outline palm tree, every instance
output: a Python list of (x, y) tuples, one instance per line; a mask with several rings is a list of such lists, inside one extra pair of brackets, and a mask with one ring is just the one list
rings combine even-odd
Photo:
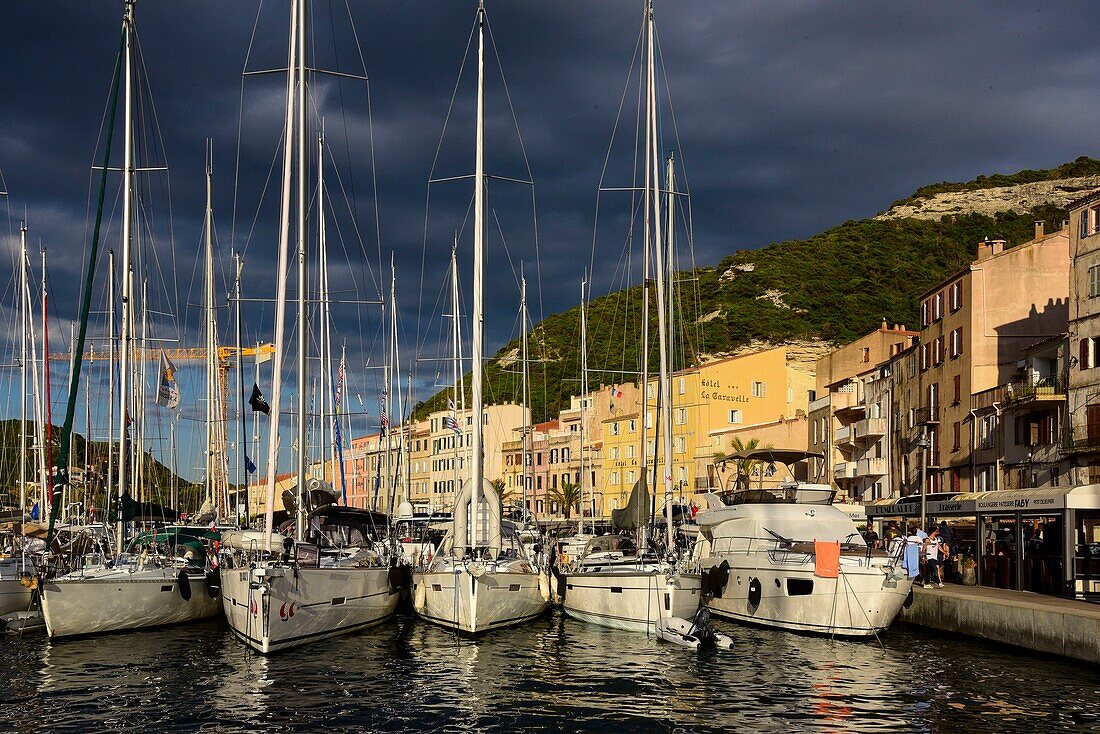
[[(753, 459), (735, 459), (737, 470), (735, 481), (735, 487), (743, 489), (749, 487), (752, 475), (762, 468), (763, 462)], [(733, 437), (731, 445), (734, 454), (738, 453), (752, 451), (758, 448), (772, 448), (771, 444), (761, 446), (759, 439), (753, 438), (744, 443), (740, 437)]]
[(566, 520), (570, 519), (573, 506), (579, 502), (581, 498), (581, 488), (580, 484), (569, 481), (564, 481), (557, 487), (552, 487), (546, 491), (547, 497), (550, 501), (555, 502), (561, 507)]

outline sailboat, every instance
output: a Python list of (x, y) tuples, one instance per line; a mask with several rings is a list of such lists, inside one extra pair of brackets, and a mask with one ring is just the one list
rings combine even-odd
[[(307, 395), (309, 382), (307, 323), (307, 249), (306, 48), (306, 0), (292, 0), (280, 219), (273, 380), (267, 462), (267, 495), (264, 531), (242, 530), (223, 533), (221, 561), (222, 604), (230, 627), (237, 637), (260, 653), (271, 653), (378, 625), (394, 614), (399, 596), (384, 537), (389, 521), (382, 514), (338, 505), (331, 486), (321, 478), (310, 476), (307, 467)], [(294, 488), (283, 493), (284, 504), (294, 520), (283, 532), (275, 532), (273, 513), (278, 457), (288, 272), (291, 229), (292, 181), (296, 184), (297, 334), (297, 446)], [(319, 199), (324, 199), (323, 176), (319, 174)]]
[[(118, 492), (120, 517), (116, 529), (115, 559), (92, 564), (42, 583), (42, 611), (50, 638), (122, 631), (189, 621), (217, 615), (219, 607), (215, 586), (208, 584), (205, 546), (197, 536), (180, 533), (136, 537), (129, 553), (124, 545), (121, 505), (132, 482), (131, 443), (128, 439), (132, 395), (131, 368), (133, 354), (134, 294), (133, 271), (131, 265), (135, 203), (134, 180), (135, 160), (133, 99), (135, 88), (133, 76), (135, 49), (134, 0), (124, 0), (122, 86), (124, 94), (124, 175), (122, 242), (123, 312), (119, 366), (121, 410), (119, 416)], [(67, 447), (71, 431), (79, 378), (78, 370), (73, 368), (57, 483), (52, 487), (51, 537), (67, 478)], [(75, 357), (83, 354), (91, 281), (86, 282), (79, 337), (74, 348)], [(115, 99), (120, 80), (116, 77)], [(95, 238), (99, 235), (98, 221)]]
[(666, 535), (663, 554), (658, 554), (649, 535), (651, 497), (647, 480), (650, 469), (647, 441), (648, 384), (648, 318), (643, 318), (641, 374), (643, 405), (640, 427), (640, 474), (625, 508), (612, 511), (612, 533), (589, 540), (581, 557), (564, 570), (565, 585), (563, 607), (568, 616), (584, 621), (626, 631), (661, 633), (676, 620), (693, 620), (701, 601), (701, 577), (694, 563), (678, 555), (673, 521), (671, 365), (669, 304), (665, 281), (671, 276), (663, 252), (668, 242), (663, 240), (656, 87), (655, 34), (652, 1), (645, 1), (644, 31), (646, 72), (644, 225), (645, 237), (642, 314), (648, 314), (650, 262), (654, 267), (659, 341), (658, 412), (661, 458), (653, 457), (664, 487)]
[(470, 455), (471, 475), (457, 492), (452, 523), (433, 558), (413, 572), (413, 607), (420, 617), (449, 629), (472, 635), (521, 623), (541, 615), (548, 607), (549, 581), (531, 561), (515, 524), (504, 521), (501, 497), (484, 472), (484, 428), (483, 411), (484, 269), (486, 216), (484, 154), (484, 63), (486, 14), (483, 0), (477, 10), (478, 66), (475, 171), (472, 315), (471, 340), (471, 397), (472, 417)]

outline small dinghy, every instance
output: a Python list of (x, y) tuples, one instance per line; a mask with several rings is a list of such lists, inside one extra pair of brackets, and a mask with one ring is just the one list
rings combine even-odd
[(714, 631), (711, 627), (709, 610), (702, 607), (691, 621), (678, 617), (664, 617), (656, 629), (656, 633), (659, 638), (668, 642), (695, 649), (702, 647), (715, 647), (719, 649), (733, 649), (733, 640), (728, 636)]
[(37, 632), (44, 630), (45, 624), (41, 612), (37, 611), (23, 611), (0, 616), (0, 623), (4, 624), (4, 629), (7, 634), (14, 635)]

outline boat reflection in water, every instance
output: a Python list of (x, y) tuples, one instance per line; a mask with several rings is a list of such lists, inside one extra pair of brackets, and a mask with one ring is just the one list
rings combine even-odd
[(30, 712), (44, 712), (51, 730), (118, 730), (130, 725), (144, 730), (246, 732), (259, 730), (474, 731), (509, 733), (519, 731), (770, 731), (833, 732), (990, 731), (993, 713), (1012, 713), (1018, 731), (1090, 731), (1100, 726), (1095, 696), (1100, 687), (1100, 670), (1024, 654), (906, 626), (897, 627), (877, 645), (718, 623), (735, 640), (735, 652), (691, 651), (638, 634), (626, 645), (620, 632), (580, 622), (556, 612), (518, 628), (491, 631), (473, 640), (405, 615), (377, 626), (368, 634), (353, 634), (304, 646), (287, 655), (262, 656), (237, 643), (226, 625), (218, 621), (53, 643), (44, 636), (0, 638), (5, 674), (0, 680), (0, 695), (13, 704), (0, 709), (0, 731), (28, 731)]

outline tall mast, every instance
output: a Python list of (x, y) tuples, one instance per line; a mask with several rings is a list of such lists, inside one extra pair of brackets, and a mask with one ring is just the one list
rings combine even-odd
[(652, 7), (650, 2), (648, 26), (649, 47), (647, 77), (648, 84), (647, 91), (648, 102), (647, 167), (652, 167), (652, 173), (647, 175), (652, 184), (653, 246), (656, 274), (656, 292), (658, 317), (659, 371), (658, 406), (660, 414), (658, 420), (661, 429), (659, 442), (662, 448), (661, 475), (664, 486), (667, 552), (672, 552), (674, 545), (674, 535), (672, 525), (672, 435), (671, 380), (669, 369), (668, 333), (669, 329), (665, 287), (666, 265), (663, 256), (663, 234), (661, 224), (660, 177), (658, 147), (656, 83), (655, 72), (655, 38)]
[[(111, 437), (113, 431), (115, 415), (115, 361), (116, 357), (115, 344), (115, 257), (114, 250), (110, 249), (108, 253), (108, 311), (107, 315), (108, 321), (107, 335), (108, 349), (107, 369), (108, 373), (107, 434), (107, 473), (104, 487), (105, 491), (104, 502), (105, 507), (110, 506), (110, 495), (114, 488), (115, 462), (115, 453), (113, 449)], [(116, 546), (117, 550), (121, 552), (120, 546)]]
[(475, 193), (472, 296), (471, 379), (473, 429), (471, 448), (472, 471), (471, 476), (472, 484), (470, 522), (472, 529), (470, 543), (473, 548), (478, 546), (479, 511), (484, 477), (483, 453), (483, 419), (482, 374), (484, 318), (483, 309), (484, 288), (483, 277), (485, 238), (484, 118), (484, 43), (485, 13), (484, 0), (479, 0), (478, 19), (478, 63), (475, 174)]
[(460, 311), (457, 260), (457, 233), (451, 252), (452, 343), (453, 373), (453, 401), (451, 405), (451, 418), (456, 422), (452, 428), (453, 462), (453, 484), (456, 494), (460, 491), (461, 481), (459, 463), (459, 452), (462, 435), (460, 430), (459, 417), (463, 413), (459, 411), (460, 401), (464, 401), (464, 391), (462, 387), (462, 373), (460, 351)]
[(581, 509), (579, 533), (584, 535), (584, 523), (585, 497), (584, 489), (586, 473), (585, 460), (586, 416), (586, 406), (588, 399), (587, 366), (587, 347), (586, 294), (587, 280), (583, 279), (581, 285), (580, 317), (581, 381), (580, 430), (579, 454), (580, 472), (579, 482)]
[(205, 260), (204, 276), (205, 284), (206, 335), (206, 375), (207, 389), (206, 412), (206, 500), (214, 505), (216, 514), (220, 517), (220, 507), (217, 496), (219, 489), (216, 473), (218, 468), (217, 443), (218, 352), (216, 315), (214, 293), (214, 273), (212, 191), (212, 142), (208, 137), (206, 156)]
[[(144, 447), (146, 423), (145, 414), (148, 359), (135, 360), (135, 370), (137, 374), (134, 413), (134, 424), (136, 428), (136, 437), (133, 443), (132, 459), (135, 463), (131, 475), (131, 496), (136, 498), (139, 502), (146, 502), (149, 498), (146, 488), (145, 475), (146, 467)], [(141, 284), (141, 315), (140, 354), (144, 356), (148, 353), (147, 304), (148, 279), (143, 276)]]
[(521, 275), (521, 300), (520, 315), (522, 323), (522, 403), (523, 407), (522, 448), (521, 467), (522, 465), (521, 516), (525, 523), (525, 514), (527, 505), (526, 464), (527, 437), (528, 433), (527, 412), (529, 405), (528, 366), (528, 319), (526, 293), (526, 280)]
[(270, 423), (266, 469), (265, 527), (266, 549), (271, 550), (270, 538), (273, 528), (273, 518), (279, 439), (282, 367), (285, 336), (286, 297), (289, 257), (290, 219), (293, 135), (294, 127), (294, 102), (297, 86), (298, 29), (300, 12), (299, 6), (305, 0), (292, 0), (288, 67), (289, 71), (287, 84), (281, 197), (277, 295), (276, 299), (275, 338), (270, 408)]
[(303, 506), (303, 494), (305, 486), (307, 447), (307, 329), (306, 296), (307, 286), (306, 207), (307, 203), (305, 122), (306, 118), (305, 35), (306, 14), (305, 9), (305, 0), (297, 0), (298, 20), (297, 93), (297, 126), (296, 135), (297, 157), (297, 231), (298, 277), (297, 297), (298, 307), (297, 339), (298, 347), (297, 384), (297, 438), (296, 537), (301, 542), (305, 536), (305, 514)]
[[(392, 453), (393, 443), (394, 425), (401, 423), (394, 418), (392, 392), (395, 381), (400, 392), (400, 380), (394, 376), (398, 374), (397, 357), (397, 313), (394, 261), (393, 253), (391, 253), (390, 323), (389, 334), (390, 349), (388, 363), (384, 371), (385, 385), (383, 400), (388, 421), (384, 432), (381, 437), (385, 442), (386, 494), (382, 501), (391, 504), (396, 491), (396, 468)], [(388, 510), (392, 515), (393, 507)]]
[[(243, 261), (238, 253), (234, 252), (233, 257), (235, 275), (233, 297), (235, 305), (235, 336), (237, 360), (237, 381), (238, 387), (236, 399), (237, 412), (240, 424), (239, 442), (237, 455), (244, 497), (244, 511), (245, 525), (247, 525), (249, 516), (249, 472), (247, 466), (247, 456), (248, 438), (243, 396), (245, 388), (242, 343), (241, 280)], [(240, 487), (234, 509), (234, 520), (240, 526)]]
[(331, 485), (336, 488), (335, 432), (335, 424), (330, 421), (336, 420), (331, 377), (332, 352), (331, 341), (330, 298), (328, 275), (327, 246), (324, 203), (325, 198), (324, 177), (324, 131), (318, 134), (318, 173), (317, 198), (319, 294), (321, 323), (318, 334), (320, 358), (318, 411), (319, 415), (319, 452), (322, 465), (322, 478), (324, 473), (323, 467), (326, 459), (331, 469)]
[(46, 269), (46, 249), (41, 248), (41, 290), (42, 312), (43, 356), (43, 392), (42, 396), (44, 417), (43, 434), (43, 454), (44, 464), (42, 469), (44, 497), (53, 498), (52, 485), (53, 474), (52, 427), (52, 409), (49, 353), (48, 295)]
[(19, 480), (20, 484), (20, 516), (21, 522), (25, 519), (26, 503), (26, 471), (27, 437), (26, 427), (27, 413), (27, 355), (28, 351), (29, 285), (26, 243), (27, 224), (24, 220), (20, 225), (20, 313), (21, 317), (20, 332), (21, 349), (20, 354), (20, 440)]
[[(653, 81), (655, 72), (653, 61), (653, 24), (652, 3), (648, 0), (645, 7), (646, 39), (646, 112), (644, 181), (643, 222), (644, 232), (643, 255), (643, 282), (641, 311), (643, 324), (641, 353), (640, 384), (642, 395), (639, 417), (639, 476), (645, 481), (644, 486), (649, 486), (648, 478), (649, 462), (646, 439), (649, 401), (648, 369), (649, 351), (649, 277), (653, 231), (652, 226), (653, 217), (652, 202), (648, 194), (654, 186), (649, 158), (651, 147), (655, 145), (655, 130), (650, 123), (654, 116)], [(641, 532), (643, 549), (647, 541), (648, 533)], [(648, 518), (651, 513), (647, 506), (646, 513)]]
[(123, 548), (123, 522), (121, 518), (121, 501), (129, 486), (129, 446), (126, 440), (129, 418), (129, 398), (131, 391), (130, 361), (132, 341), (133, 275), (131, 264), (134, 157), (133, 124), (133, 82), (134, 0), (126, 0), (123, 25), (125, 38), (124, 71), (124, 132), (122, 254), (121, 270), (123, 275), (119, 375), (119, 391), (120, 409), (118, 419), (118, 480), (119, 520), (116, 530), (116, 552), (121, 553)]

